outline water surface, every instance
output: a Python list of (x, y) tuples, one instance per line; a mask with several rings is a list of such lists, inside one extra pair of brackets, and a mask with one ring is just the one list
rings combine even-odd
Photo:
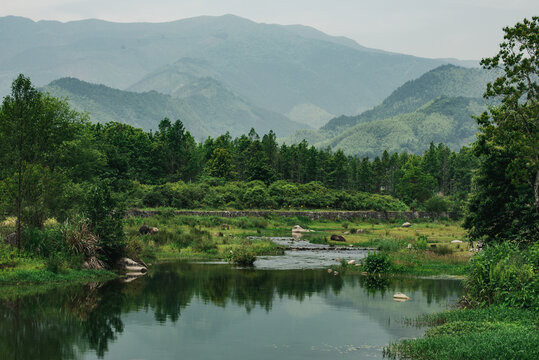
[[(423, 335), (424, 329), (404, 325), (403, 319), (442, 310), (454, 302), (463, 290), (458, 280), (412, 279), (386, 280), (355, 275), (329, 274), (325, 269), (283, 270), (237, 269), (227, 264), (164, 263), (154, 266), (148, 275), (129, 283), (117, 281), (58, 289), (42, 294), (0, 301), (0, 359), (9, 359), (273, 359), (363, 359), (382, 356), (382, 348), (390, 342)], [(398, 290), (412, 297), (409, 302), (396, 303), (391, 297)]]

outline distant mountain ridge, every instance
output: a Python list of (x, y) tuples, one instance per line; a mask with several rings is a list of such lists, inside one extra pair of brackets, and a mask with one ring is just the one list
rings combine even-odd
[(176, 98), (153, 91), (138, 93), (115, 89), (102, 85), (91, 84), (74, 78), (63, 78), (54, 81), (41, 89), (55, 96), (66, 97), (73, 108), (79, 111), (89, 112), (92, 121), (103, 123), (111, 121), (115, 121), (124, 123), (147, 130), (156, 130), (161, 119), (167, 117), (173, 120), (180, 119), (195, 138), (201, 140), (208, 136), (216, 137), (228, 131), (234, 136), (246, 133), (253, 127), (260, 133), (267, 133), (270, 129), (282, 136), (306, 126), (294, 122), (282, 115), (259, 108), (250, 104), (236, 95), (230, 92), (214, 79), (208, 78), (199, 79), (186, 86), (180, 96)]
[(43, 86), (58, 78), (71, 77), (116, 88), (143, 92), (153, 90), (173, 96), (179, 86), (176, 74), (181, 72), (187, 78), (213, 78), (230, 91), (258, 108), (282, 114), (290, 114), (295, 120), (315, 126), (334, 114), (356, 114), (377, 104), (404, 82), (417, 77), (429, 70), (447, 62), (466, 63), (448, 59), (427, 59), (366, 48), (347, 38), (331, 36), (309, 27), (298, 25), (287, 26), (256, 23), (233, 15), (215, 17), (204, 16), (164, 23), (113, 23), (94, 19), (68, 22), (44, 21), (34, 22), (28, 19), (16, 17), (0, 17), (0, 95), (7, 94), (12, 80), (20, 73), (27, 75), (37, 86)]
[(418, 78), (407, 82), (401, 86), (377, 106), (356, 116), (341, 116), (332, 119), (318, 130), (299, 130), (285, 141), (289, 143), (296, 143), (304, 139), (310, 143), (320, 147), (329, 147), (333, 149), (341, 149), (347, 153), (362, 156), (378, 156), (385, 150), (402, 151), (422, 153), (431, 141), (445, 143), (455, 150), (470, 143), (475, 139), (476, 125), (470, 115), (478, 115), (486, 108), (482, 95), (486, 87), (486, 83), (494, 79), (495, 74), (479, 69), (471, 69), (450, 65), (443, 65), (424, 74)]

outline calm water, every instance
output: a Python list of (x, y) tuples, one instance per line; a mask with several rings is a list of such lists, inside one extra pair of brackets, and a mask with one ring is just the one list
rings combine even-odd
[[(455, 280), (409, 279), (383, 281), (358, 275), (333, 275), (322, 269), (300, 270), (260, 270), (236, 269), (226, 264), (167, 263), (154, 266), (149, 275), (129, 283), (117, 281), (74, 287), (11, 300), (0, 300), (0, 359), (254, 359), (345, 359), (382, 358), (382, 347), (392, 341), (423, 335), (424, 329), (403, 325), (403, 319), (443, 310), (463, 292), (460, 282)], [(397, 291), (404, 292), (413, 299), (404, 303), (395, 302), (391, 296)]]

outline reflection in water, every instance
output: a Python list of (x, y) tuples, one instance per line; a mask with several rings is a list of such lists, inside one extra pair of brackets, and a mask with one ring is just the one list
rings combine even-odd
[[(307, 354), (312, 358), (332, 358), (331, 351), (347, 350), (342, 354), (379, 350), (379, 346), (402, 336), (417, 336), (421, 332), (395, 324), (395, 319), (440, 310), (450, 301), (454, 301), (461, 292), (460, 281), (442, 280), (369, 278), (357, 275), (333, 276), (322, 270), (295, 270), (279, 271), (239, 270), (227, 265), (171, 263), (157, 265), (147, 276), (127, 284), (117, 281), (58, 289), (42, 294), (0, 301), (0, 354), (7, 359), (74, 359), (90, 357), (130, 358), (125, 354), (132, 352), (139, 358), (158, 356), (172, 356), (179, 350), (172, 347), (182, 343), (181, 354), (188, 356), (196, 352), (198, 358), (211, 358), (217, 354), (222, 358), (236, 358), (248, 355), (247, 348), (257, 352), (257, 358), (296, 357)], [(395, 290), (410, 294), (412, 300), (403, 305), (390, 300)], [(376, 334), (361, 335), (358, 323), (371, 333), (377, 330), (376, 340), (370, 339)], [(251, 337), (249, 342), (229, 348), (237, 339)], [(353, 347), (346, 342), (364, 343)], [(291, 328), (295, 330), (285, 337), (284, 333)], [(374, 342), (379, 345), (375, 350), (370, 348)], [(230, 352), (219, 353), (224, 348)]]

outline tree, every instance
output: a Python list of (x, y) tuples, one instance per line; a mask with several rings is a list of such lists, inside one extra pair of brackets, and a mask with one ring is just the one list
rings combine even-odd
[(512, 27), (504, 28), (505, 35), (498, 54), (491, 58), (485, 58), (480, 62), (485, 69), (496, 70), (499, 75), (495, 81), (487, 85), (484, 97), (497, 101), (497, 105), (492, 106), (478, 118), (479, 130), (478, 139), (474, 146), (474, 151), (481, 161), (475, 182), (476, 190), (470, 203), (470, 213), (464, 225), (470, 230), (471, 237), (491, 241), (515, 240), (521, 242), (530, 242), (539, 238), (539, 87), (539, 17), (535, 16), (531, 21), (526, 19)]
[(17, 234), (17, 246), (21, 248), (22, 225), (23, 221), (30, 225), (41, 226), (44, 219), (43, 213), (50, 206), (48, 192), (59, 188), (58, 183), (62, 178), (58, 163), (59, 155), (65, 142), (73, 140), (77, 135), (85, 119), (79, 114), (71, 110), (66, 102), (49, 96), (38, 91), (31, 83), (30, 79), (21, 74), (12, 82), (12, 93), (4, 98), (0, 110), (0, 160), (1, 168), (0, 177), (9, 207), (13, 207), (17, 218), (16, 230)]
[(401, 199), (408, 204), (412, 204), (417, 203), (421, 204), (431, 197), (435, 187), (436, 181), (433, 177), (422, 170), (419, 163), (420, 161), (418, 157), (411, 157), (405, 165), (403, 169), (403, 174), (397, 186), (397, 191), (399, 194)]

